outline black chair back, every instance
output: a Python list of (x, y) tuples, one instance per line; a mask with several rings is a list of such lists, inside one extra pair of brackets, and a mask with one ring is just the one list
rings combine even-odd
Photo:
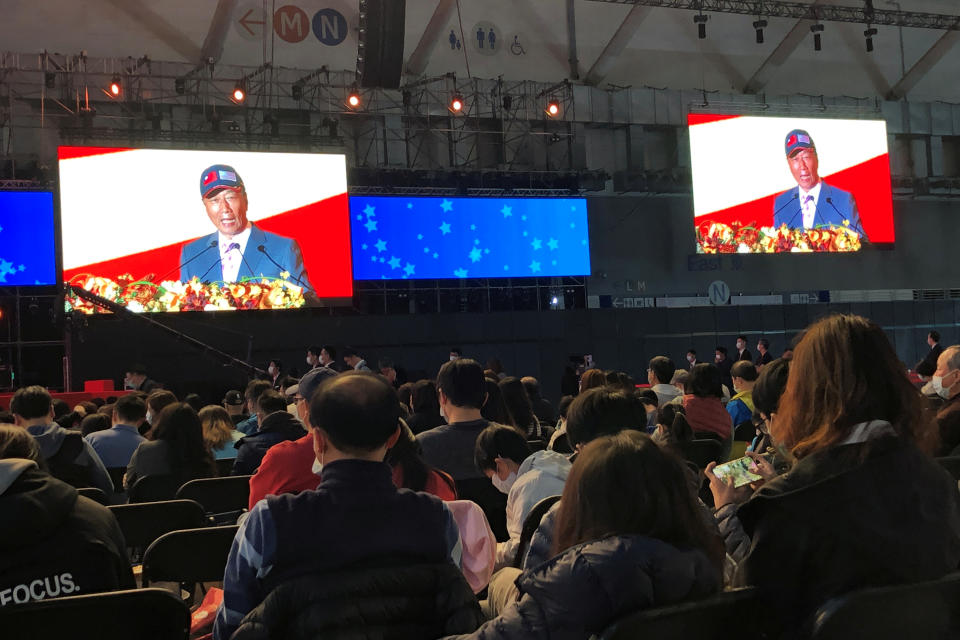
[(698, 469), (704, 469), (711, 461), (719, 463), (723, 448), (723, 443), (718, 440), (711, 438), (703, 438), (690, 441), (677, 443), (677, 447), (685, 459), (697, 465)]
[(177, 499), (188, 499), (193, 500), (201, 504), (207, 513), (214, 514), (237, 513), (247, 508), (249, 497), (249, 482), (251, 475), (214, 478), (208, 478), (192, 480), (180, 487), (176, 494)]
[(106, 469), (113, 484), (115, 493), (124, 493), (125, 491), (123, 484), (123, 479), (126, 472), (126, 467), (111, 467)]
[(141, 640), (187, 640), (190, 626), (190, 613), (185, 604), (167, 590), (150, 588), (65, 597), (31, 602), (26, 604), (0, 607), (0, 627), (5, 638), (70, 638), (74, 640), (127, 640), (134, 638)]
[(217, 458), (215, 462), (217, 471), (217, 477), (229, 477), (232, 472), (233, 466), (235, 462), (235, 458), (225, 458), (221, 459)]
[(852, 638), (869, 638), (873, 640), (899, 640), (905, 638), (922, 638), (926, 640), (943, 640), (960, 637), (960, 571), (935, 581), (860, 590), (829, 600), (811, 617), (809, 639), (814, 640), (848, 640)]
[(154, 502), (174, 499), (177, 491), (183, 482), (181, 477), (176, 475), (162, 474), (140, 477), (130, 488), (128, 494), (129, 502)]
[(152, 582), (165, 581), (185, 583), (218, 582), (223, 580), (226, 562), (233, 541), (239, 527), (235, 525), (226, 526), (199, 528), (172, 531), (161, 536), (151, 543), (144, 554), (142, 568), (142, 583), (145, 588)]
[(606, 628), (600, 636), (600, 640), (634, 640), (638, 638), (654, 638), (658, 640), (726, 640), (732, 637), (751, 639), (763, 638), (762, 625), (757, 624), (758, 599), (756, 590), (751, 588), (728, 591), (707, 599), (637, 612), (616, 621)]
[(95, 501), (104, 506), (109, 505), (110, 501), (106, 495), (101, 489), (93, 487), (86, 487), (77, 489), (78, 494)]
[(145, 548), (162, 535), (175, 530), (203, 527), (206, 523), (206, 517), (202, 506), (191, 500), (172, 500), (168, 501), (109, 506), (117, 520), (128, 547)]
[(936, 461), (952, 475), (954, 479), (960, 481), (960, 456), (952, 456), (948, 457), (944, 457), (936, 458)]
[(484, 477), (456, 481), (456, 486), (458, 499), (473, 501), (481, 507), (498, 542), (507, 541), (509, 537), (506, 526), (506, 505), (507, 495), (501, 492), (492, 485), (490, 479)]
[(518, 568), (522, 568), (523, 560), (532, 538), (536, 530), (539, 526), (543, 518), (553, 505), (560, 500), (561, 496), (557, 495), (545, 498), (537, 503), (531, 510), (525, 518), (516, 554), (513, 561), (513, 567)]
[(745, 421), (735, 426), (734, 431), (734, 441), (740, 441), (751, 442), (756, 436), (756, 428), (752, 421)]
[(532, 452), (545, 451), (547, 446), (547, 441), (540, 439), (536, 439), (534, 440), (528, 440), (527, 444), (530, 448)]

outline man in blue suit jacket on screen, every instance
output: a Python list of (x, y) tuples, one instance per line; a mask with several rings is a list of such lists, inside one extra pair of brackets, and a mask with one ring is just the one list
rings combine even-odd
[(809, 229), (827, 225), (845, 226), (845, 221), (849, 221), (849, 228), (859, 232), (863, 241), (869, 240), (863, 231), (857, 205), (853, 194), (827, 184), (821, 180), (818, 174), (818, 157), (814, 143), (808, 132), (796, 128), (788, 133), (785, 142), (786, 157), (791, 172), (798, 186), (777, 196), (774, 203), (774, 226), (778, 228), (783, 224), (792, 229)]
[(207, 168), (201, 175), (200, 191), (206, 212), (217, 231), (185, 245), (181, 253), (180, 279), (185, 282), (197, 276), (202, 282), (220, 281), (235, 282), (244, 278), (259, 277), (279, 278), (284, 271), (289, 274), (288, 280), (301, 286), (307, 291), (312, 291), (304, 266), (301, 250), (295, 240), (264, 231), (249, 222), (246, 215), (248, 203), (243, 180), (232, 166), (218, 164)]

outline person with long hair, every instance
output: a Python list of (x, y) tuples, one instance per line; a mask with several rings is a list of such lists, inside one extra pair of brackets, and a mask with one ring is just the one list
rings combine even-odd
[(435, 468), (428, 466), (423, 460), (420, 454), (420, 448), (412, 431), (406, 424), (402, 422), (400, 435), (395, 445), (388, 450), (385, 460), (391, 467), (393, 471), (392, 475), (394, 484), (399, 488), (405, 488), (414, 491), (422, 491), (436, 496), (445, 501), (457, 500), (457, 493), (454, 481), (449, 475)]
[(607, 381), (607, 376), (602, 370), (596, 369), (589, 369), (580, 376), (579, 385), (579, 394), (592, 388), (605, 386)]
[(732, 416), (725, 410), (722, 400), (723, 390), (721, 371), (716, 365), (708, 363), (699, 363), (692, 368), (682, 403), (686, 419), (697, 438), (710, 437), (718, 440), (723, 444), (720, 460), (725, 461), (729, 457), (732, 446), (733, 432)]
[(140, 434), (150, 440), (154, 439), (153, 434), (153, 426), (163, 409), (168, 406), (177, 402), (177, 397), (171, 392), (167, 390), (159, 389), (150, 393), (146, 398), (147, 410), (146, 416), (144, 421), (140, 427)]
[(153, 430), (154, 440), (142, 443), (133, 454), (124, 477), (124, 487), (129, 488), (141, 477), (149, 475), (172, 475), (185, 482), (192, 479), (215, 476), (214, 459), (204, 442), (201, 421), (196, 411), (187, 403), (178, 402), (165, 407), (157, 418)]
[(227, 459), (236, 458), (237, 452), (234, 444), (244, 437), (243, 433), (235, 429), (233, 420), (225, 409), (218, 405), (209, 405), (202, 408), (198, 414), (202, 426), (204, 442), (212, 453), (215, 459)]
[(514, 421), (516, 428), (523, 432), (528, 440), (540, 440), (545, 438), (544, 434), (546, 430), (542, 428), (534, 412), (528, 395), (519, 378), (511, 376), (501, 379), (498, 384), (505, 403)]
[(514, 420), (507, 406), (504, 401), (503, 395), (498, 383), (495, 379), (489, 377), (485, 377), (484, 382), (484, 387), (486, 394), (486, 399), (481, 410), (482, 417), (488, 421), (509, 426), (515, 426)]
[(586, 445), (569, 473), (560, 504), (553, 559), (520, 575), (516, 582), (521, 598), (503, 609), (499, 616), (460, 640), (587, 638), (599, 633), (618, 617), (637, 611), (705, 597), (720, 590), (724, 547), (705, 525), (687, 485), (683, 463), (639, 431), (627, 430), (615, 435), (600, 437)]
[(409, 407), (411, 415), (407, 420), (408, 426), (415, 435), (446, 423), (440, 415), (439, 408), (439, 400), (436, 385), (432, 380), (420, 380), (414, 383), (407, 383), (410, 387)]
[(795, 460), (790, 472), (773, 478), (754, 493), (748, 488), (735, 489), (717, 479), (709, 465), (706, 471), (718, 508), (746, 500), (735, 510), (737, 522), (750, 541), (747, 554), (739, 564), (733, 582), (738, 585), (755, 585), (786, 628), (793, 628), (825, 600), (859, 588), (940, 578), (960, 565), (960, 494), (955, 481), (929, 455), (936, 448), (937, 434), (922, 409), (922, 398), (907, 378), (884, 330), (868, 319), (853, 315), (837, 315), (819, 320), (809, 328), (798, 345), (790, 365), (786, 389), (768, 423), (773, 444)]

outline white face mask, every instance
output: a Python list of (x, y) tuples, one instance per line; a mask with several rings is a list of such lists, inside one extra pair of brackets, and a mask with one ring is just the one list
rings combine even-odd
[(745, 344), (741, 342), (737, 342), (737, 346), (738, 350), (742, 350), (745, 348)]
[(271, 366), (271, 367), (268, 368), (268, 372), (271, 376), (276, 375), (277, 371), (276, 372), (276, 368)]
[(314, 362), (312, 357), (308, 355), (306, 358), (306, 363), (309, 365), (313, 366)]
[(153, 423), (153, 416), (152, 412), (148, 411), (147, 410), (145, 417), (145, 421), (151, 424)]
[(439, 409), (439, 413), (441, 417), (445, 420), (447, 419), (447, 417), (444, 411), (443, 406), (444, 405), (440, 405)]
[(458, 356), (454, 355), (450, 355), (449, 360), (452, 361), (456, 361), (458, 358)]
[(495, 473), (493, 475), (491, 479), (494, 486), (496, 488), (501, 492), (505, 494), (509, 494), (510, 490), (514, 484), (517, 478), (516, 472), (511, 472), (505, 480), (501, 480), (499, 476)]
[(936, 375), (932, 377), (931, 383), (935, 392), (941, 397), (945, 399), (949, 399), (949, 391), (950, 387), (944, 388), (942, 384), (943, 376), (936, 376)]
[(321, 462), (317, 459), (315, 457), (312, 466), (312, 473), (319, 476), (322, 474), (322, 470), (323, 466)]
[(691, 355), (688, 355), (687, 358), (688, 362), (692, 363), (695, 361), (695, 357)]

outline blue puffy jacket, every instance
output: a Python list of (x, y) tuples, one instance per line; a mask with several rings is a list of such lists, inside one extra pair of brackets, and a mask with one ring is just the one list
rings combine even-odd
[(586, 640), (592, 634), (598, 634), (612, 622), (628, 613), (708, 596), (721, 589), (721, 575), (703, 552), (694, 549), (682, 550), (660, 540), (641, 536), (612, 536), (575, 546), (541, 565), (523, 573), (516, 581), (522, 597), (517, 603), (506, 608), (499, 617), (486, 623), (471, 635), (455, 636), (456, 640), (500, 640), (515, 639)]

